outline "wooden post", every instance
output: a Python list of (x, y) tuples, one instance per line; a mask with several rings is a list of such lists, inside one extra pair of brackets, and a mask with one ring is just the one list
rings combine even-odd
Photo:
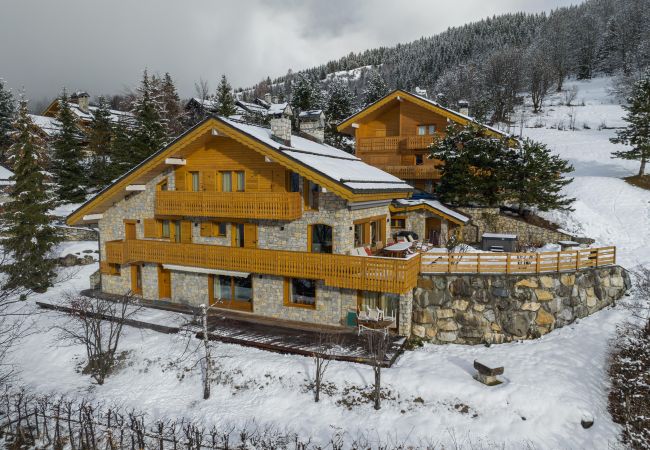
[(511, 264), (511, 253), (508, 252), (506, 255), (506, 273), (509, 274), (511, 270), (510, 266)]
[(578, 250), (576, 250), (576, 269), (577, 271), (580, 267), (580, 251)]
[(536, 253), (536, 273), (540, 273), (540, 257), (541, 257), (540, 253)]

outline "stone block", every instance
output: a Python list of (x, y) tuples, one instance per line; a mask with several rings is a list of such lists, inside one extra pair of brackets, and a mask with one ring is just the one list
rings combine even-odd
[(535, 312), (535, 311), (539, 310), (540, 306), (541, 306), (540, 303), (534, 302), (526, 302), (528, 303), (524, 303), (521, 307), (521, 309), (527, 311), (531, 311)]
[(493, 296), (500, 297), (504, 298), (509, 297), (510, 293), (508, 289), (504, 288), (501, 288), (493, 287), (492, 292)]
[(417, 286), (418, 288), (427, 289), (433, 289), (434, 285), (433, 280), (429, 277), (424, 276), (420, 276), (418, 279)]
[(436, 315), (438, 319), (444, 319), (453, 318), (454, 314), (453, 310), (451, 309), (439, 309), (436, 311)]
[(515, 282), (515, 286), (519, 287), (538, 288), (539, 286), (537, 280), (533, 279), (523, 279), (516, 283)]
[(436, 337), (439, 341), (446, 342), (455, 342), (457, 339), (457, 334), (454, 332), (439, 332)]
[(439, 331), (456, 331), (458, 330), (458, 326), (456, 322), (452, 319), (445, 319), (443, 320), (438, 320), (436, 324)]
[(436, 328), (426, 328), (426, 337), (429, 338), (434, 338), (436, 337), (438, 332)]
[(494, 311), (491, 309), (487, 309), (489, 310), (484, 311), (483, 316), (486, 320), (490, 322), (494, 322), (496, 319), (496, 317)]
[(597, 297), (593, 296), (588, 296), (586, 302), (588, 308), (593, 308), (598, 304), (598, 300)]
[(625, 286), (625, 282), (622, 276), (621, 276), (617, 274), (612, 276), (610, 282), (612, 287), (617, 287), (621, 288)]
[(530, 313), (524, 312), (512, 312), (504, 316), (502, 316), (501, 323), (502, 328), (508, 333), (515, 336), (526, 336), (528, 332), (531, 322), (531, 318)]
[(543, 309), (539, 309), (537, 313), (536, 320), (537, 325), (544, 327), (549, 327), (553, 325), (555, 321), (555, 318), (549, 313)]
[(416, 337), (424, 338), (426, 334), (426, 330), (424, 326), (420, 325), (413, 325), (411, 329), (413, 335), (418, 336)]
[(540, 276), (539, 281), (540, 279), (541, 286), (544, 288), (550, 289), (555, 287), (555, 281), (552, 277), (548, 276)]
[(502, 331), (502, 327), (499, 324), (495, 323), (491, 323), (490, 325), (490, 329), (494, 332), (499, 333)]
[(430, 324), (434, 322), (434, 319), (432, 311), (428, 309), (421, 309), (413, 312), (413, 322), (420, 324)]
[(485, 309), (485, 305), (480, 304), (477, 304), (473, 305), (473, 310), (479, 312), (483, 312)]
[(575, 275), (571, 274), (562, 274), (560, 278), (560, 281), (562, 285), (567, 286), (571, 286), (576, 283), (575, 282)]
[(553, 299), (554, 298), (553, 294), (549, 291), (541, 289), (535, 289), (535, 294), (537, 298), (538, 301), (549, 301)]
[(452, 305), (452, 309), (459, 311), (465, 311), (469, 305), (469, 302), (466, 300), (455, 300)]

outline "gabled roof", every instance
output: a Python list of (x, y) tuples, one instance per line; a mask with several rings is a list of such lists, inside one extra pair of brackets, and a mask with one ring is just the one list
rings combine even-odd
[(398, 178), (366, 163), (354, 156), (336, 148), (293, 135), (290, 146), (279, 143), (272, 138), (270, 129), (240, 122), (222, 117), (212, 116), (203, 120), (180, 136), (168, 145), (152, 155), (81, 206), (66, 219), (70, 225), (83, 223), (83, 216), (102, 213), (127, 195), (125, 188), (131, 184), (145, 184), (170, 166), (165, 164), (165, 159), (171, 157), (182, 158), (196, 150), (201, 144), (214, 137), (214, 135), (230, 138), (303, 176), (345, 199), (351, 201), (384, 200), (408, 197), (413, 190), (411, 186)]
[(61, 126), (60, 122), (56, 119), (52, 117), (37, 115), (30, 114), (29, 116), (35, 126), (39, 128), (47, 137), (51, 137), (55, 135), (59, 132)]
[[(95, 113), (99, 107), (90, 105), (88, 108), (88, 112), (83, 111), (77, 103), (73, 102), (68, 102), (68, 105), (73, 113), (79, 121), (87, 123), (93, 120)], [(128, 119), (133, 117), (133, 114), (129, 112), (109, 109), (110, 118), (113, 123), (117, 123), (121, 118)], [(48, 117), (55, 118), (58, 110), (60, 100), (57, 98), (51, 102), (49, 106), (44, 111), (41, 117)]]
[(447, 108), (432, 100), (400, 89), (397, 89), (388, 94), (360, 111), (345, 119), (336, 127), (339, 132), (351, 135), (353, 134), (353, 129), (352, 125), (356, 122), (394, 101), (409, 101), (433, 112), (443, 116), (454, 122), (464, 125), (471, 123), (487, 129), (490, 133), (500, 136), (508, 136), (507, 134), (495, 128), (480, 123), (473, 118), (462, 114), (451, 109)]
[(437, 215), (445, 218), (460, 225), (467, 224), (470, 220), (470, 218), (436, 200), (430, 199), (419, 199), (415, 200), (411, 199), (397, 199), (392, 202), (390, 208), (391, 212), (403, 212), (419, 210), (427, 210)]

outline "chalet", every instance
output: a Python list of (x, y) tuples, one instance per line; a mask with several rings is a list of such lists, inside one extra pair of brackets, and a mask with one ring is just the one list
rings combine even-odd
[[(94, 114), (98, 107), (90, 103), (90, 94), (80, 91), (72, 94), (69, 99), (68, 105), (78, 121), (79, 125), (85, 127), (89, 126), (93, 119)], [(50, 103), (40, 116), (36, 116), (37, 118), (35, 121), (38, 124), (42, 122), (44, 126), (48, 125), (46, 118), (54, 119), (57, 117), (61, 101), (57, 98)], [(129, 112), (114, 110), (110, 110), (110, 119), (115, 123), (121, 120), (130, 120), (133, 115)], [(37, 117), (43, 117), (41, 120)]]
[[(292, 114), (291, 107), (287, 102), (280, 103), (272, 102), (271, 99), (265, 100), (257, 98), (252, 102), (247, 102), (240, 99), (235, 99), (235, 113), (231, 118), (242, 120), (249, 119), (261, 118), (265, 120), (282, 116), (284, 114)], [(184, 109), (197, 117), (201, 117), (204, 112), (210, 114), (217, 114), (218, 108), (217, 100), (211, 99), (190, 98)]]
[(409, 184), (343, 151), (291, 133), (291, 115), (286, 113), (271, 119), (270, 129), (214, 115), (205, 119), (113, 183), (66, 218), (69, 225), (90, 224), (99, 228), (101, 291), (118, 295), (130, 291), (147, 299), (198, 305), (209, 302), (217, 307), (270, 318), (342, 327), (357, 310), (376, 306), (395, 319), (393, 325), (399, 334), (410, 335), (412, 297), (419, 271), (418, 254), (397, 258), (376, 255), (391, 238), (391, 202), (408, 198), (413, 190)]
[[(438, 137), (442, 136), (449, 122), (463, 125), (476, 122), (468, 116), (466, 107), (461, 113), (445, 107), (423, 96), (400, 90), (396, 90), (348, 118), (338, 125), (338, 131), (354, 137), (356, 143), (355, 154), (361, 159), (408, 182), (420, 190), (431, 193), (441, 174), (436, 167), (441, 162), (427, 158), (429, 145)], [(481, 125), (496, 135), (504, 135), (498, 130)]]

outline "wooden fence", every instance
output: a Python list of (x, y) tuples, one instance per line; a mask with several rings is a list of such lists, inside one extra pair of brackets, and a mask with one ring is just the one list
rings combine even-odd
[(597, 248), (570, 250), (555, 252), (525, 253), (425, 253), (421, 255), (421, 273), (496, 273), (519, 274), (557, 272), (604, 266), (615, 264), (616, 260), (616, 247)]

